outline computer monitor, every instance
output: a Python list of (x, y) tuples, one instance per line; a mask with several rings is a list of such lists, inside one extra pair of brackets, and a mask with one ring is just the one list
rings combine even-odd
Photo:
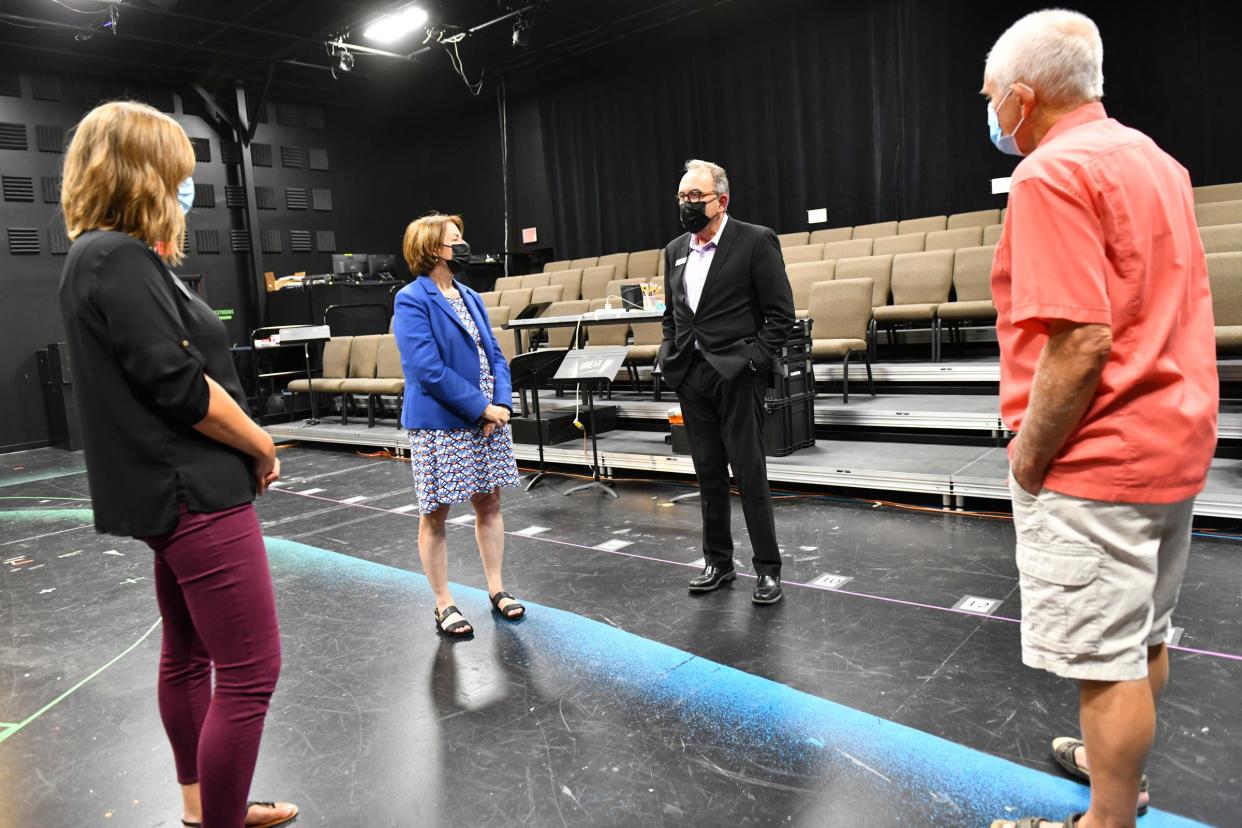
[(369, 274), (367, 254), (359, 254), (346, 253), (332, 255), (332, 271), (335, 276), (350, 275), (364, 278)]
[(396, 270), (397, 256), (393, 254), (371, 254), (366, 257), (370, 276), (374, 279), (380, 279), (391, 280), (396, 278)]

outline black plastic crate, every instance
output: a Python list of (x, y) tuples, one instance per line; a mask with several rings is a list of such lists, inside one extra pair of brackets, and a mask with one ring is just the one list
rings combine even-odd
[(811, 328), (811, 319), (796, 319), (789, 331), (786, 342), (780, 347), (775, 355), (776, 359), (794, 358), (799, 357), (810, 358), (812, 345)]
[(815, 394), (815, 384), (812, 360), (808, 357), (797, 357), (776, 360), (769, 374), (768, 387), (765, 395), (767, 399), (782, 400), (807, 394)]
[(785, 456), (815, 444), (814, 415), (814, 394), (806, 394), (779, 400), (765, 400), (764, 405), (765, 413), (764, 434), (765, 454), (773, 456)]

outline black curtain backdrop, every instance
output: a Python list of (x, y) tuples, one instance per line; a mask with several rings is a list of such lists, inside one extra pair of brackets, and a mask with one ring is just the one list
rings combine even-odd
[[(806, 210), (826, 206), (829, 227), (1003, 206), (1005, 197), (990, 195), (990, 178), (1009, 175), (1018, 160), (1001, 155), (988, 141), (985, 102), (979, 94), (986, 52), (1002, 31), (1022, 14), (1045, 5), (897, 0), (853, 5), (824, 4), (706, 37), (694, 37), (695, 22), (683, 22), (646, 51), (597, 55), (589, 64), (547, 70), (537, 84), (558, 258), (659, 247), (679, 233), (673, 197), (686, 158), (705, 158), (727, 167), (733, 192), (732, 215), (785, 231), (808, 229)], [(1112, 116), (1147, 133), (1188, 168), (1195, 184), (1242, 180), (1242, 115), (1233, 83), (1239, 14), (1235, 3), (1097, 3), (1077, 4), (1100, 25), (1105, 47), (1105, 104)]]

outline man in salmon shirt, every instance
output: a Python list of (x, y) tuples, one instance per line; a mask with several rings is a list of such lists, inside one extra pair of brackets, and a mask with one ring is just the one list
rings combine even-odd
[[(1143, 767), (1154, 738), (1155, 705), (1169, 674), (1165, 638), (1186, 564), (1195, 496), (1202, 490), (1215, 446), (1218, 390), (1211, 299), (1188, 173), (1148, 137), (1109, 118), (1103, 106), (1102, 44), (1096, 24), (1081, 14), (1056, 9), (1024, 16), (999, 38), (987, 58), (984, 86), (993, 141), (1002, 152), (1024, 156), (1013, 175), (1004, 228), (991, 273), (1001, 357), (1001, 407), (1004, 421), (1017, 435), (1010, 447), (1012, 494), (1022, 606), (1023, 663), (1079, 682), (1082, 738), (1055, 739), (1053, 756), (1066, 771), (1091, 783), (1090, 809), (1063, 821), (1068, 827), (1132, 826), (1148, 801)], [(1050, 828), (1061, 823), (1030, 817), (1023, 821), (997, 820), (992, 827)]]

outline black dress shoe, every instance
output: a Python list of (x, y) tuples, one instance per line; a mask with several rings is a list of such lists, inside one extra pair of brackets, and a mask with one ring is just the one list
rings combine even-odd
[(707, 564), (699, 575), (690, 580), (688, 589), (692, 592), (708, 592), (716, 589), (728, 582), (733, 581), (736, 577), (736, 571), (731, 568), (722, 568)]
[(752, 602), (756, 604), (774, 604), (780, 601), (783, 596), (779, 575), (763, 575), (759, 577), (757, 585), (752, 596)]

